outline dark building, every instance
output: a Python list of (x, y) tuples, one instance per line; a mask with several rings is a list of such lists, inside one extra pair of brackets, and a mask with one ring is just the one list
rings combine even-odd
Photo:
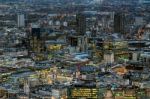
[(86, 32), (86, 18), (84, 14), (80, 13), (76, 15), (77, 27), (76, 25), (77, 35), (84, 35)]
[(114, 32), (117, 33), (123, 33), (124, 35), (125, 31), (124, 29), (125, 27), (125, 15), (122, 13), (116, 13), (114, 16)]
[(31, 35), (33, 37), (37, 37), (37, 39), (41, 39), (41, 35), (40, 28), (32, 28)]
[(41, 34), (41, 29), (39, 28), (32, 28), (29, 38), (30, 40), (30, 47), (31, 51), (36, 52), (40, 52), (44, 51), (44, 44), (45, 46), (44, 42), (44, 38)]
[(68, 41), (70, 42), (68, 42), (71, 46), (75, 46), (74, 47), (78, 45), (78, 38), (74, 37), (68, 37)]

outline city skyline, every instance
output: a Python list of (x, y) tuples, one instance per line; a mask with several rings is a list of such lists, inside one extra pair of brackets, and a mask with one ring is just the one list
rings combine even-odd
[(150, 99), (150, 4), (149, 0), (0, 0), (0, 99)]

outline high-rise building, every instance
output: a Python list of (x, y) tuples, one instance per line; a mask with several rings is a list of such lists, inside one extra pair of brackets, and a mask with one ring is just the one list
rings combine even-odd
[(114, 32), (117, 33), (123, 33), (124, 35), (125, 30), (124, 32), (125, 24), (125, 15), (122, 13), (115, 13), (114, 18)]
[(18, 14), (18, 27), (24, 27), (25, 25), (25, 18), (24, 14)]
[(77, 30), (77, 35), (84, 35), (86, 32), (86, 18), (84, 14), (80, 13), (76, 15), (77, 27), (76, 26)]
[(32, 28), (30, 36), (30, 49), (34, 52), (40, 52), (44, 51), (44, 45), (45, 45), (44, 41), (44, 37), (42, 37), (41, 33), (41, 29), (37, 27), (38, 28), (33, 27), (35, 28)]

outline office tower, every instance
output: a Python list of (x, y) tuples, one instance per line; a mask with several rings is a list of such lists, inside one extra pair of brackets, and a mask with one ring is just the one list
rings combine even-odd
[(31, 51), (35, 52), (39, 52), (39, 53), (43, 51), (44, 51), (44, 45), (45, 47), (44, 39), (41, 34), (41, 29), (37, 27), (38, 28), (33, 27), (35, 28), (32, 28), (30, 36), (30, 47)]
[(25, 25), (25, 18), (24, 14), (18, 14), (18, 27), (24, 27)]
[(120, 33), (124, 34), (125, 30), (124, 32), (125, 24), (125, 15), (122, 13), (115, 13), (114, 18), (114, 32), (116, 33)]
[(38, 28), (32, 27), (31, 35), (32, 37), (36, 37), (37, 39), (41, 39), (41, 37), (40, 28), (36, 27)]
[(76, 15), (77, 27), (76, 25), (77, 31), (77, 35), (84, 35), (86, 32), (86, 18), (84, 14), (80, 13)]

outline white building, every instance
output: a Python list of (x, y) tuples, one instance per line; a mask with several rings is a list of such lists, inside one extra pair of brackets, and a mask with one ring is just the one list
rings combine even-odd
[(28, 82), (29, 81), (25, 81), (24, 84), (24, 93), (28, 95), (29, 95), (30, 91), (30, 88)]
[(17, 97), (17, 99), (29, 99), (29, 97), (25, 94), (19, 94)]
[(107, 63), (113, 63), (114, 61), (114, 53), (105, 53), (104, 56), (104, 61)]
[[(67, 96), (67, 88), (61, 88), (61, 87), (60, 88), (54, 88), (54, 89), (52, 89), (52, 96), (54, 99), (62, 99), (62, 98)], [(58, 86), (59, 87), (59, 86)]]
[(18, 14), (18, 27), (24, 27), (25, 25), (25, 18), (24, 14)]
[(139, 53), (135, 52), (133, 52), (132, 55), (132, 60), (134, 61), (138, 61), (138, 59)]

